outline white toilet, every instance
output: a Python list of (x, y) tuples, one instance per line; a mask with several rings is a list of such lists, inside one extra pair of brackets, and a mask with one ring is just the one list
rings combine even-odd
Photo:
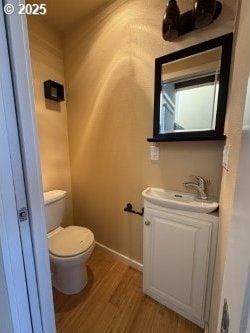
[(47, 227), (49, 251), (53, 287), (65, 294), (75, 294), (81, 291), (86, 285), (88, 281), (86, 262), (90, 256), (94, 248), (95, 244), (94, 236), (91, 230), (78, 226), (69, 226), (64, 228), (59, 225), (61, 225), (64, 212), (65, 204), (66, 191), (55, 190), (44, 193), (44, 199)]

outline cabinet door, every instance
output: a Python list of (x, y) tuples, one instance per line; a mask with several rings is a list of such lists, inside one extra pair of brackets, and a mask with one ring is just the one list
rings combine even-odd
[(212, 225), (208, 222), (187, 217), (159, 211), (147, 209), (145, 213), (144, 228), (144, 253), (143, 284), (144, 292), (161, 303), (172, 309), (197, 324), (202, 326), (203, 322), (206, 288), (209, 260), (211, 231)]

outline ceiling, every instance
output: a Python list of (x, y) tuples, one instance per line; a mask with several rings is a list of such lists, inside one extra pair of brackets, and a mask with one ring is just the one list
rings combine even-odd
[[(64, 33), (76, 24), (85, 16), (89, 14), (97, 9), (102, 6), (110, 2), (112, 2), (115, 0), (26, 0), (26, 3), (46, 3), (47, 11), (46, 16), (42, 18), (50, 25), (58, 31)], [(237, 0), (220, 0), (223, 4), (223, 11), (230, 11), (233, 18), (237, 3)], [(191, 9), (195, 0), (178, 0), (178, 4), (182, 13)], [(157, 0), (163, 2), (163, 11), (167, 0)], [(156, 0), (149, 0), (153, 2)]]
[(50, 25), (54, 27), (57, 31), (64, 32), (71, 28), (71, 27), (83, 17), (87, 15), (91, 12), (95, 10), (99, 7), (109, 2), (111, 0), (27, 0), (26, 3), (46, 3), (47, 13), (45, 19)]

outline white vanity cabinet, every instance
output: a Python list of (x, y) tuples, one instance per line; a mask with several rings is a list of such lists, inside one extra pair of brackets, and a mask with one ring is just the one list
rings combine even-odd
[(144, 219), (143, 269), (143, 287), (144, 293), (193, 322), (202, 327), (208, 319), (209, 312), (214, 261), (216, 248), (218, 221), (218, 216), (210, 214), (203, 214), (170, 209), (158, 206), (144, 200), (144, 206), (145, 210)]

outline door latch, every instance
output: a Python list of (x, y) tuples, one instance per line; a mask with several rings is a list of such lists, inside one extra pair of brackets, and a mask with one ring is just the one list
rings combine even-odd
[(18, 214), (19, 222), (22, 222), (27, 220), (28, 218), (28, 211), (26, 207), (23, 207), (18, 210)]
[(221, 333), (228, 333), (229, 331), (229, 313), (227, 300), (225, 298), (224, 302), (222, 318), (221, 327)]

